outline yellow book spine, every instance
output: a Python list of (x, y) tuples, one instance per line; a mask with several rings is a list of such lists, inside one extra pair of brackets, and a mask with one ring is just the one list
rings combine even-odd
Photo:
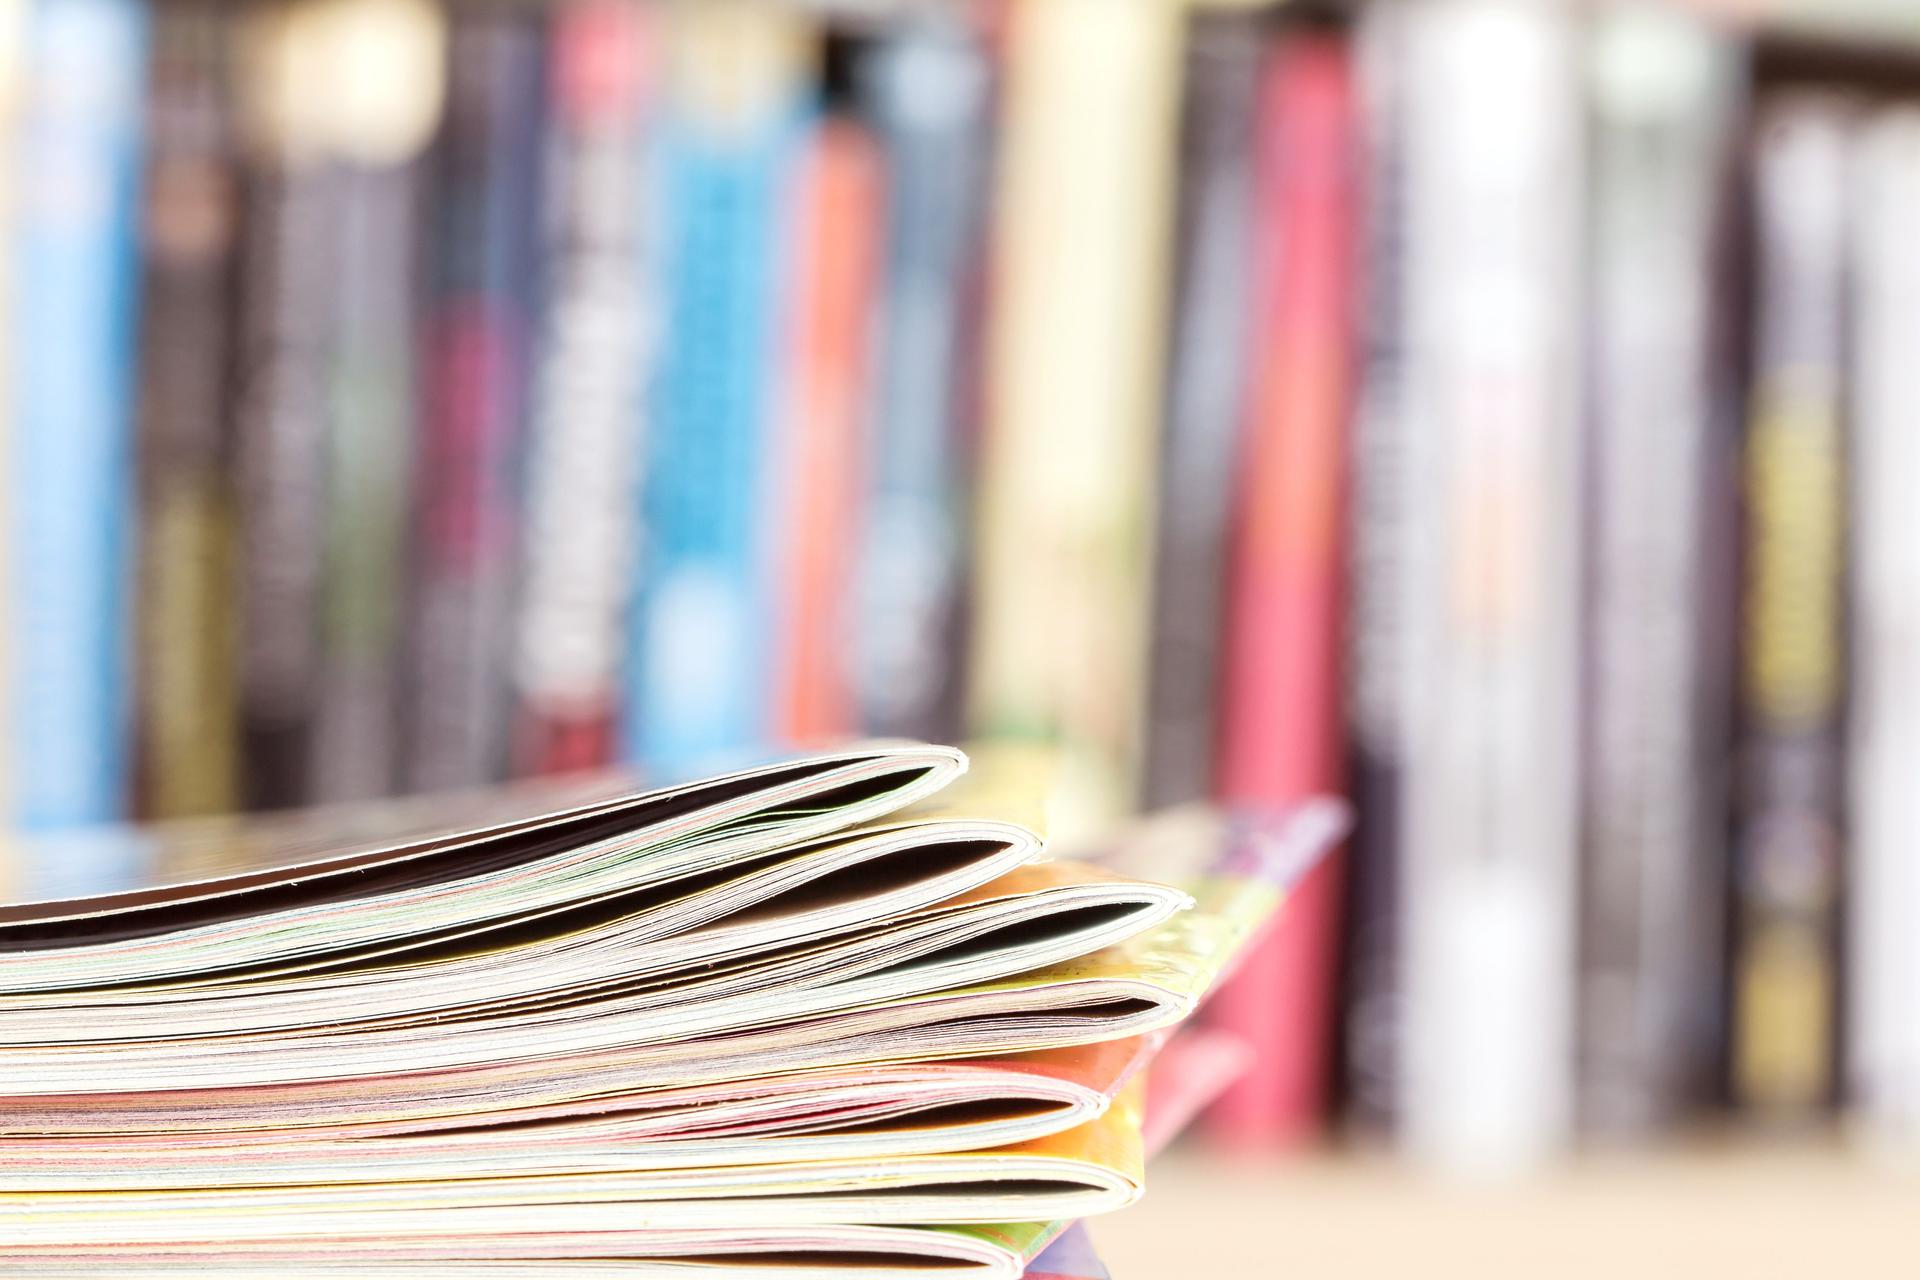
[(1140, 750), (1151, 542), (1151, 469), (1156, 454), (1180, 69), (1181, 8), (1173, 4), (1103, 0), (1015, 0), (1008, 14), (1006, 120), (999, 182), (979, 499), (968, 721), (975, 735), (1057, 743), (1061, 763), (1048, 825), (1064, 839), (1099, 825), (1132, 805)]
[(1776, 1113), (1817, 1107), (1830, 1093), (1837, 1001), (1834, 921), (1840, 848), (1834, 804), (1836, 747), (1831, 740), (1841, 698), (1840, 614), (1842, 559), (1841, 425), (1834, 400), (1806, 401), (1780, 389), (1761, 391), (1749, 442), (1746, 483), (1752, 533), (1745, 614), (1747, 711), (1753, 736), (1747, 756), (1759, 802), (1748, 816), (1741, 853), (1746, 866), (1743, 933), (1735, 985), (1733, 1077), (1741, 1101)]

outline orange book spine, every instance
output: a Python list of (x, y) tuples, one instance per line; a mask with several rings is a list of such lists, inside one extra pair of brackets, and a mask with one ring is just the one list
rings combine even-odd
[(883, 203), (879, 153), (867, 130), (850, 119), (828, 116), (818, 126), (799, 171), (799, 247), (794, 259), (785, 461), (779, 482), (786, 490), (784, 599), (774, 732), (780, 740), (800, 744), (845, 737), (856, 731), (856, 717), (846, 670), (848, 597), (865, 440), (862, 410)]
[[(1254, 331), (1231, 546), (1216, 788), (1227, 803), (1277, 807), (1342, 788), (1344, 743), (1340, 669), (1347, 437), (1353, 352), (1353, 242), (1357, 211), (1353, 93), (1347, 47), (1335, 37), (1300, 36), (1272, 49), (1262, 71), (1255, 145)], [(1224, 1096), (1216, 1111), (1219, 1133), (1238, 1143), (1272, 1145), (1311, 1135), (1324, 1115), (1331, 1054), (1341, 863), (1326, 861), (1294, 892), (1276, 929), (1217, 1000), (1218, 1017), (1255, 1048), (1255, 1068)]]

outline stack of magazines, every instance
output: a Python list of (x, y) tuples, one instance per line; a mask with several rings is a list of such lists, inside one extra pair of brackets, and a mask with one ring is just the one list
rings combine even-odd
[(599, 778), (491, 794), (462, 803), (408, 801), (342, 847), (343, 819), (171, 832), (166, 866), (226, 871), (117, 896), (0, 908), (0, 1271), (62, 1275), (687, 1275), (1014, 1276), (1073, 1220), (1126, 1205), (1141, 1193), (1144, 1066), (1241, 953), (1341, 822), (1334, 805), (1263, 817), (1186, 810), (1138, 826), (1097, 861), (1050, 860), (1031, 827), (991, 816), (1005, 807), (949, 748), (885, 743), (789, 761), (661, 791)]

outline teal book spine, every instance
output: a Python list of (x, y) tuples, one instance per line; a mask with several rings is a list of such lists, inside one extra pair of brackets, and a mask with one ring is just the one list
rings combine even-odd
[[(814, 106), (814, 84), (787, 28), (797, 20), (768, 6), (750, 26), (729, 22), (704, 31), (700, 15), (682, 10), (669, 35), (669, 85), (651, 142), (661, 187), (659, 288), (667, 323), (662, 333), (644, 448), (641, 549), (630, 697), (624, 735), (628, 758), (659, 776), (670, 777), (763, 749), (768, 738), (773, 619), (767, 438), (780, 311), (785, 197)], [(766, 44), (766, 57), (746, 56), (727, 67), (706, 38)], [(729, 84), (692, 83), (725, 72)]]

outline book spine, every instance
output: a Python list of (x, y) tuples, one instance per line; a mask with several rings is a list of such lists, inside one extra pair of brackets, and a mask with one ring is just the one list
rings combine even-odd
[(773, 733), (785, 744), (821, 743), (852, 736), (858, 724), (847, 678), (845, 636), (865, 454), (864, 395), (883, 211), (879, 151), (870, 131), (851, 117), (832, 113), (816, 127), (798, 163), (793, 288), (786, 338), (787, 372), (777, 437), (770, 445), (784, 491), (776, 500), (776, 519), (781, 523), (780, 614), (776, 623)]
[(1188, 44), (1181, 140), (1181, 197), (1173, 341), (1159, 469), (1143, 804), (1155, 808), (1204, 798), (1213, 792), (1220, 634), (1226, 578), (1227, 518), (1246, 388), (1251, 301), (1246, 266), (1254, 235), (1253, 128), (1258, 68), (1267, 37), (1263, 22), (1247, 15), (1198, 16)]
[(238, 198), (226, 88), (226, 9), (212, 0), (165, 0), (155, 4), (147, 105), (149, 130), (145, 202), (138, 448), (141, 489), (138, 594), (137, 748), (143, 816), (164, 818), (231, 811), (238, 803), (237, 683), (234, 678), (235, 497), (230, 477), (229, 348)]
[[(1253, 349), (1234, 477), (1231, 563), (1219, 706), (1218, 793), (1227, 803), (1280, 808), (1342, 789), (1344, 744), (1340, 657), (1349, 392), (1355, 358), (1350, 308), (1358, 192), (1353, 179), (1356, 115), (1347, 46), (1339, 37), (1300, 34), (1278, 43), (1261, 67), (1255, 143), (1256, 205), (1253, 255)], [(1214, 1002), (1216, 1016), (1255, 1046), (1257, 1068), (1225, 1094), (1213, 1112), (1218, 1134), (1237, 1143), (1291, 1143), (1311, 1135), (1324, 1119), (1330, 1061), (1341, 881), (1338, 860), (1324, 863), (1289, 896), (1285, 924), (1252, 952)]]
[(1615, 1135), (1651, 1135), (1708, 1095), (1718, 1068), (1725, 861), (1723, 761), (1728, 742), (1731, 655), (1717, 644), (1718, 585), (1734, 576), (1729, 542), (1711, 539), (1712, 512), (1725, 507), (1728, 469), (1717, 464), (1734, 439), (1721, 409), (1732, 389), (1720, 327), (1717, 241), (1723, 236), (1733, 122), (1742, 99), (1731, 44), (1700, 19), (1660, 7), (1629, 4), (1609, 11), (1598, 22), (1587, 68), (1593, 106), (1590, 348), (1594, 379), (1587, 455), (1590, 510), (1582, 837), (1579, 1110), (1587, 1129)]
[(977, 276), (983, 256), (989, 153), (988, 119), (992, 71), (977, 36), (958, 20), (928, 11), (885, 32), (859, 67), (861, 100), (883, 147), (888, 212), (869, 414), (870, 460), (853, 586), (851, 682), (861, 729), (880, 736), (951, 742), (957, 737), (967, 540), (967, 407)]
[(323, 451), (326, 476), (317, 603), (318, 651), (309, 776), (303, 795), (310, 804), (369, 799), (390, 793), (398, 780), (399, 653), (407, 488), (416, 425), (414, 340), (418, 171), (405, 165), (369, 167), (347, 161), (340, 164), (334, 314), (326, 371), (327, 418)]
[(316, 101), (312, 70), (324, 64), (324, 5), (265, 2), (241, 12), (237, 34), (238, 121), (246, 143), (233, 398), (235, 467), (240, 491), (238, 595), (242, 788), (248, 808), (279, 808), (303, 803), (309, 785), (311, 733), (319, 668), (319, 588), (323, 562), (329, 333), (336, 273), (339, 185), (327, 159), (330, 103)]
[(520, 772), (545, 773), (612, 764), (623, 693), (622, 674), (638, 538), (641, 400), (655, 341), (651, 280), (650, 176), (642, 152), (641, 115), (652, 94), (654, 38), (650, 9), (632, 0), (582, 0), (559, 8), (552, 21), (549, 75), (549, 186), (544, 289), (547, 293), (529, 427), (522, 580), (513, 671), (517, 698), (516, 757)]
[[(20, 194), (18, 153), (22, 107), (25, 97), (26, 49), (29, 26), (29, 0), (0, 0), (0, 242), (12, 246), (16, 232)], [(0, 816), (0, 901), (17, 901), (27, 894), (30, 869), (24, 850), (5, 835), (13, 823), (12, 782), (13, 770), (11, 644), (10, 626), (0, 624)], [(0, 494), (11, 495), (14, 439), (17, 415), (13, 408), (15, 359), (4, 343), (0, 345), (0, 402), (8, 406), (0, 415)], [(0, 601), (13, 602), (11, 552), (13, 533), (11, 519), (0, 518)], [(12, 247), (0, 256), (0, 294), (11, 306), (15, 293)]]
[(1851, 126), (1846, 106), (1820, 97), (1788, 97), (1762, 107), (1753, 159), (1758, 291), (1744, 477), (1747, 523), (1742, 625), (1740, 783), (1735, 825), (1732, 1088), (1736, 1103), (1774, 1120), (1798, 1119), (1824, 1107), (1834, 1092), (1840, 866), (1844, 447), (1842, 404), (1846, 182)]
[(1912, 234), (1920, 220), (1920, 111), (1903, 106), (1885, 109), (1862, 128), (1851, 192), (1854, 210), (1851, 395), (1852, 421), (1852, 516), (1847, 817), (1851, 908), (1846, 962), (1848, 1094), (1870, 1140), (1911, 1150), (1920, 1138), (1920, 930), (1920, 811), (1912, 781), (1913, 761), (1920, 758), (1920, 673), (1912, 659), (1920, 629), (1920, 541), (1912, 537), (1912, 516), (1920, 507), (1920, 441), (1910, 427), (1920, 409), (1920, 363), (1912, 359), (1920, 313), (1920, 258)]
[(1052, 834), (1063, 840), (1093, 834), (1136, 798), (1144, 726), (1153, 461), (1156, 457), (1179, 104), (1181, 12), (1167, 5), (1113, 5), (1103, 0), (1030, 0), (1007, 13), (1005, 131), (999, 167), (984, 431), (981, 449), (968, 722), (977, 735), (1053, 743), (1059, 751)]
[(1575, 23), (1570, 7), (1519, 0), (1442, 0), (1411, 7), (1407, 13), (1407, 401), (1421, 416), (1409, 429), (1402, 489), (1404, 618), (1409, 638), (1401, 840), (1404, 928), (1399, 981), (1405, 999), (1402, 1135), (1417, 1157), (1455, 1168), (1493, 1171), (1529, 1164), (1561, 1146), (1572, 1124), (1577, 828), (1578, 575), (1581, 523), (1578, 463), (1581, 108)]
[(1386, 0), (1363, 9), (1354, 32), (1360, 126), (1363, 246), (1359, 274), (1360, 365), (1351, 438), (1347, 628), (1347, 714), (1350, 745), (1349, 786), (1357, 817), (1348, 855), (1346, 946), (1341, 1056), (1349, 1114), (1365, 1130), (1383, 1132), (1394, 1118), (1400, 1084), (1398, 963), (1400, 924), (1398, 884), (1400, 783), (1404, 757), (1402, 700), (1407, 662), (1401, 607), (1402, 490), (1410, 413), (1406, 403), (1402, 291), (1406, 233), (1404, 211), (1405, 54), (1406, 2)]
[[(137, 277), (135, 247), (147, 10), (134, 0), (46, 0), (31, 7), (28, 21), (12, 300), (16, 321), (11, 396), (8, 652), (12, 743), (32, 746), (12, 755), (12, 826), (33, 830), (109, 820), (125, 814), (129, 795), (130, 686), (126, 646), (131, 563), (128, 514), (133, 508), (133, 322)], [(35, 867), (35, 887), (85, 893), (118, 887), (112, 866)]]
[(663, 12), (664, 93), (654, 139), (663, 191), (661, 304), (674, 323), (665, 327), (651, 399), (643, 477), (643, 538), (633, 642), (633, 693), (624, 725), (626, 756), (662, 776), (678, 776), (765, 746), (771, 728), (773, 593), (767, 454), (769, 386), (780, 304), (780, 220), (790, 193), (795, 156), (813, 110), (814, 31), (800, 13), (770, 0), (674, 3)]
[(542, 84), (541, 29), (532, 15), (503, 7), (468, 7), (454, 13), (447, 62), (449, 78), (444, 130), (439, 140), (429, 387), (415, 486), (417, 554), (411, 604), (406, 784), (410, 790), (439, 790), (483, 784), (503, 776), (508, 763), (511, 698), (508, 671), (519, 526), (519, 460), (532, 336)]

